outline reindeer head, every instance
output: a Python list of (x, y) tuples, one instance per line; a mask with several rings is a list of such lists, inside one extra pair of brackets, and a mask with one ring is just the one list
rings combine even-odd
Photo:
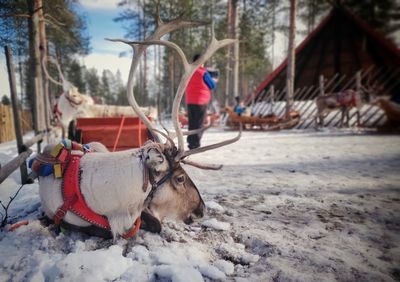
[(361, 86), (361, 97), (365, 103), (373, 103), (380, 94), (384, 91), (384, 87), (379, 82), (375, 80), (373, 84), (371, 84), (371, 76), (368, 77), (368, 78), (365, 86)]
[(147, 153), (143, 153), (145, 165), (149, 167), (154, 176), (153, 184), (158, 182), (153, 194), (150, 194), (150, 199), (146, 204), (146, 208), (143, 214), (145, 226), (146, 229), (155, 232), (161, 232), (161, 221), (166, 217), (181, 220), (188, 224), (192, 223), (194, 218), (201, 217), (204, 215), (205, 205), (196, 186), (184, 169), (182, 167), (180, 162), (174, 161), (177, 151), (175, 145), (154, 143), (150, 147), (146, 146), (144, 148)]
[(70, 88), (65, 89), (63, 94), (65, 95), (68, 101), (74, 105), (79, 105), (87, 102), (86, 98), (80, 93), (79, 92), (77, 88), (73, 86), (69, 87)]
[[(191, 154), (201, 152), (229, 144), (236, 141), (240, 138), (240, 134), (235, 138), (212, 145), (184, 152), (180, 152), (171, 137), (172, 134), (167, 135), (154, 129), (168, 140), (165, 144), (149, 141), (141, 148), (144, 165), (149, 168), (154, 176), (153, 184), (156, 183), (155, 193), (150, 193), (150, 200), (146, 203), (146, 207), (142, 215), (144, 222), (144, 228), (153, 232), (161, 232), (161, 221), (166, 217), (181, 220), (188, 224), (192, 223), (194, 218), (203, 217), (205, 210), (205, 205), (196, 186), (184, 169), (181, 164), (186, 164), (205, 169), (220, 169), (222, 166), (203, 165), (184, 159)], [(182, 133), (186, 135), (200, 131), (200, 130)]]
[[(74, 86), (71, 82), (66, 79), (57, 60), (50, 56), (44, 56), (42, 60), (42, 66), (45, 74), (48, 79), (55, 84), (62, 86), (65, 97), (70, 103), (72, 105), (90, 104), (94, 104), (93, 99), (86, 95), (84, 95), (79, 92), (78, 88)], [(49, 59), (49, 61), (56, 65), (59, 75), (61, 82), (58, 81), (52, 77), (50, 75), (47, 69), (47, 64), (46, 59)]]
[[(160, 184), (154, 193), (150, 195), (151, 199), (147, 204), (142, 215), (148, 229), (156, 232), (161, 230), (161, 221), (166, 216), (182, 220), (186, 223), (191, 223), (194, 217), (203, 216), (205, 208), (204, 203), (196, 186), (182, 167), (182, 163), (205, 169), (218, 169), (222, 166), (208, 166), (199, 164), (186, 160), (189, 155), (217, 148), (237, 141), (240, 137), (241, 132), (235, 138), (215, 144), (186, 151), (184, 149), (184, 135), (196, 134), (198, 131), (183, 132), (179, 124), (178, 113), (183, 94), (190, 79), (196, 69), (206, 61), (219, 49), (235, 42), (233, 39), (215, 40), (213, 28), (211, 29), (212, 37), (208, 47), (198, 60), (190, 64), (180, 47), (172, 42), (159, 39), (165, 34), (182, 27), (191, 27), (205, 24), (201, 22), (186, 21), (179, 18), (165, 23), (164, 24), (158, 14), (156, 20), (157, 27), (153, 34), (142, 41), (111, 40), (125, 43), (131, 46), (134, 51), (127, 87), (128, 102), (155, 138), (157, 145), (144, 146), (144, 162), (153, 172), (156, 179)], [(150, 121), (141, 110), (135, 99), (133, 92), (134, 87), (135, 73), (141, 57), (149, 45), (162, 45), (173, 49), (182, 60), (184, 71), (175, 96), (172, 109), (172, 119), (175, 132), (165, 134), (155, 129)], [(159, 134), (166, 138), (166, 143), (162, 144)], [(178, 141), (177, 147), (173, 140), (176, 137)]]

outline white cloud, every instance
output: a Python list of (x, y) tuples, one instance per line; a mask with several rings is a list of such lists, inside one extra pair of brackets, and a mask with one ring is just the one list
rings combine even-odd
[(115, 0), (81, 0), (79, 3), (83, 6), (89, 9), (116, 9), (119, 1)]

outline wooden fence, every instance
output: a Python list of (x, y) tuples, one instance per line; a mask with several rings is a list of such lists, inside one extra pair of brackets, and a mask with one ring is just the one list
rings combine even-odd
[[(0, 104), (0, 143), (1, 143), (13, 140), (16, 138), (15, 134), (14, 125), (14, 121), (12, 111), (12, 107), (10, 106)], [(30, 111), (20, 111), (19, 113), (21, 120), (21, 124), (22, 132), (24, 133), (28, 132), (32, 130), (32, 115)]]
[[(368, 83), (376, 81), (381, 88), (379, 92), (374, 95), (387, 95), (394, 89), (399, 86), (400, 82), (396, 78), (400, 73), (400, 68), (395, 69), (375, 68), (371, 67), (348, 78), (343, 75), (336, 74), (328, 80), (321, 77), (320, 81), (320, 85), (313, 85), (300, 89), (296, 89), (294, 95), (293, 109), (299, 112), (301, 118), (299, 124), (294, 128), (303, 129), (315, 126), (315, 116), (317, 111), (314, 99), (319, 95), (323, 95), (326, 93), (341, 91), (347, 89), (359, 89), (362, 81)], [(251, 104), (251, 112), (253, 116), (264, 117), (272, 113), (278, 116), (284, 115), (286, 108), (286, 89), (281, 89), (275, 90), (272, 84), (269, 89), (264, 89)], [(363, 126), (370, 127), (374, 127), (381, 126), (386, 121), (386, 114), (378, 107), (367, 103), (360, 109), (361, 122)], [(332, 111), (325, 119), (325, 126), (339, 127), (340, 123), (340, 111)], [(350, 112), (350, 120), (349, 125), (354, 127), (357, 123), (356, 112), (354, 108)]]

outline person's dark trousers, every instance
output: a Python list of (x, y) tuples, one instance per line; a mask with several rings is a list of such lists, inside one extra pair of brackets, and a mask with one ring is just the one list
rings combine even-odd
[[(189, 126), (188, 130), (193, 130), (197, 129), (202, 128), (203, 124), (206, 114), (207, 109), (207, 105), (188, 104), (187, 106), (188, 116)], [(202, 136), (202, 132), (198, 134), (190, 135), (187, 138), (188, 145), (189, 149), (192, 149), (200, 147), (200, 141)]]

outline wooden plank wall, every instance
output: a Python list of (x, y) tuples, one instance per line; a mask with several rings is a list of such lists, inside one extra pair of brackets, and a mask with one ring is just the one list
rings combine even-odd
[[(11, 106), (4, 105), (0, 104), (0, 143), (1, 143), (13, 140), (17, 137), (15, 137), (14, 123)], [(24, 134), (32, 130), (32, 116), (30, 111), (20, 111), (21, 123), (21, 127)]]

